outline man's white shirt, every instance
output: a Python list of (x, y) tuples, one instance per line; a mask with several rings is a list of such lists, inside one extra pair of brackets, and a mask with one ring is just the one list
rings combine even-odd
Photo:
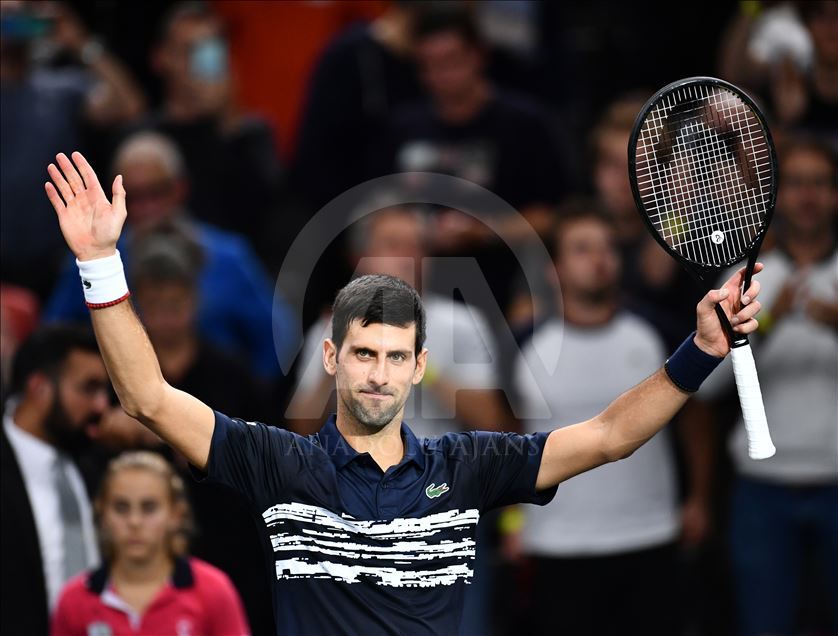
[[(19, 465), (36, 525), (50, 610), (54, 607), (62, 587), (67, 579), (64, 574), (64, 540), (59, 498), (54, 485), (53, 470), (59, 454), (55, 448), (17, 426), (12, 419), (10, 407), (3, 419), (3, 426)], [(77, 500), (81, 514), (83, 533), (88, 560), (87, 567), (93, 568), (100, 563), (91, 507), (81, 474), (73, 462), (67, 462), (67, 471), (71, 488)]]
[[(627, 459), (605, 465), (574, 477), (561, 485), (556, 498), (549, 506), (525, 508), (526, 521), (522, 538), (524, 552), (534, 555), (560, 557), (600, 556), (655, 546), (674, 539), (679, 531), (675, 469), (666, 431), (658, 434)], [(554, 319), (538, 328), (518, 359), (515, 375), (517, 391), (528, 404), (534, 405), (545, 399), (551, 411), (550, 419), (527, 420), (527, 432), (561, 427), (587, 420), (604, 410), (617, 396), (639, 383), (659, 369), (665, 360), (662, 342), (650, 326), (630, 313), (618, 313), (607, 325), (583, 329)], [(552, 377), (544, 370), (541, 359), (555, 359), (558, 349), (558, 365)]]

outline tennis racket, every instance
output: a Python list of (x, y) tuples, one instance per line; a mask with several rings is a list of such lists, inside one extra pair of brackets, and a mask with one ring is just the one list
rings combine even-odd
[[(635, 122), (628, 146), (630, 180), (637, 207), (657, 242), (679, 262), (702, 287), (709, 288), (725, 268), (747, 259), (743, 289), (749, 289), (757, 256), (773, 213), (777, 188), (777, 167), (773, 143), (763, 115), (748, 96), (732, 84), (710, 77), (693, 77), (674, 82), (661, 89), (644, 105)], [(776, 453), (769, 432), (755, 364), (747, 336), (735, 333), (722, 308), (717, 305), (716, 311), (729, 340), (735, 378), (748, 439), (749, 454), (752, 459), (765, 459)]]

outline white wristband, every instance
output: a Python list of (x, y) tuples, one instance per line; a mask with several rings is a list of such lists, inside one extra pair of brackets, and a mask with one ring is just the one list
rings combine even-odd
[(81, 279), (86, 303), (88, 307), (95, 308), (108, 307), (123, 301), (130, 296), (119, 251), (117, 250), (114, 255), (98, 259), (83, 261), (76, 260)]

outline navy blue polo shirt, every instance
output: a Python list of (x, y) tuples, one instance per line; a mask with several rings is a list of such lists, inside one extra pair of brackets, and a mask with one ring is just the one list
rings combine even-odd
[(333, 415), (317, 434), (304, 437), (279, 428), (233, 419), (217, 412), (206, 475), (209, 480), (232, 488), (247, 500), (258, 519), (263, 544), (270, 557), (273, 602), (278, 634), (285, 636), (304, 634), (427, 634), (457, 634), (463, 606), (464, 586), (471, 583), (474, 571), (476, 526), (483, 511), (519, 502), (546, 504), (553, 498), (557, 488), (536, 492), (535, 484), (547, 433), (525, 435), (483, 432), (451, 433), (436, 439), (417, 440), (406, 424), (400, 424), (406, 451), (400, 463), (383, 472), (368, 453), (358, 453), (341, 437)]

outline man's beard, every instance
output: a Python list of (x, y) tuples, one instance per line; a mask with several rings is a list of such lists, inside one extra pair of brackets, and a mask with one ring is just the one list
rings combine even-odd
[(599, 305), (613, 301), (616, 296), (616, 286), (612, 284), (607, 284), (595, 288), (582, 291), (579, 295), (587, 304), (595, 305)]
[(375, 430), (380, 430), (394, 419), (404, 404), (394, 399), (391, 405), (378, 408), (369, 408), (356, 398), (354, 392), (348, 392), (348, 398), (340, 397), (356, 421), (368, 428)]
[(70, 419), (58, 398), (56, 398), (50, 411), (44, 421), (44, 428), (47, 435), (58, 449), (70, 455), (78, 455), (87, 445), (89, 441), (85, 430), (89, 424), (97, 424), (100, 419), (96, 416), (90, 416), (87, 421), (77, 427), (73, 426)]

